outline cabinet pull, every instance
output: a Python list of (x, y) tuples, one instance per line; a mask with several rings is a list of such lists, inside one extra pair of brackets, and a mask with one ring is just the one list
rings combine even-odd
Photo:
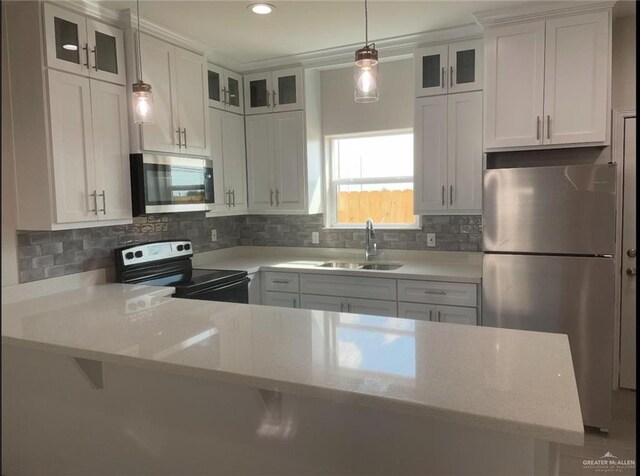
[(180, 150), (182, 147), (181, 130), (178, 128), (176, 131), (178, 135), (178, 143)]
[(186, 128), (183, 128), (184, 142), (184, 147), (186, 150), (187, 146), (187, 135)]
[[(104, 189), (101, 194), (98, 195), (102, 197), (103, 204), (103, 208), (104, 209), (98, 210), (103, 212), (103, 215), (106, 215), (106, 195)], [(96, 204), (96, 209), (97, 207), (97, 202)], [(96, 199), (97, 201), (97, 196)]]
[(236, 205), (235, 198), (235, 189), (234, 189), (230, 192), (232, 192), (233, 203), (233, 207), (237, 206)]
[(537, 116), (536, 123), (536, 139), (539, 140), (540, 138), (540, 126), (541, 122), (540, 120), (540, 116)]
[(94, 192), (88, 195), (91, 196), (94, 198), (94, 209), (90, 210), (89, 211), (98, 215), (97, 204), (97, 193), (94, 189)]
[(280, 206), (279, 205), (279, 189), (276, 189), (275, 191), (276, 203), (276, 207)]
[(442, 206), (446, 205), (445, 204), (445, 187), (443, 184), (442, 189)]
[(276, 104), (277, 106), (276, 96), (276, 92), (274, 89), (272, 94), (273, 102), (273, 106), (272, 106), (275, 110)]
[(344, 302), (341, 302), (340, 305), (340, 312), (343, 312), (344, 304)]
[(351, 303), (347, 303), (347, 312), (351, 312)]
[(442, 88), (444, 88), (446, 87), (445, 74), (445, 69), (446, 68), (442, 67), (442, 75), (441, 82)]
[(293, 307), (296, 308), (297, 308), (297, 298), (294, 298), (293, 301)]
[(429, 313), (429, 319), (430, 321), (434, 320), (432, 318), (432, 311), (430, 308)]
[(270, 190), (270, 206), (273, 206), (273, 190)]
[(453, 203), (453, 187), (454, 186), (450, 185), (450, 205), (454, 204)]
[(446, 295), (448, 294), (444, 291), (439, 291), (428, 290), (424, 291), (424, 294), (439, 295)]
[(224, 86), (222, 89), (222, 102), (225, 106), (226, 105), (228, 104), (227, 97), (227, 90)]
[(270, 100), (270, 91), (267, 91), (267, 108), (271, 107)]
[(450, 76), (449, 80), (450, 84), (450, 87), (453, 87), (453, 83), (454, 69), (452, 65), (450, 68)]
[(550, 120), (550, 115), (547, 115), (547, 139), (550, 139), (550, 124), (551, 118)]
[(438, 311), (437, 313), (438, 319), (437, 318), (438, 322), (441, 322), (441, 311)]
[(230, 206), (230, 192), (228, 189), (225, 193), (225, 203), (229, 208)]
[(89, 59), (89, 53), (88, 44), (84, 44), (86, 45), (82, 48), (85, 52), (86, 59), (86, 63), (83, 65), (86, 66), (88, 70), (89, 68), (90, 70)]
[(90, 51), (93, 53), (94, 57), (94, 65), (93, 67), (97, 73), (98, 70), (97, 61), (97, 45)]
[(273, 283), (278, 284), (288, 284), (291, 282), (288, 280), (272, 280)]

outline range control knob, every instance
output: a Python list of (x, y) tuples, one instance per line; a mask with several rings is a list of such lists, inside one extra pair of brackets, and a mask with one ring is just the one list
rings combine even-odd
[(184, 247), (185, 250), (187, 250), (191, 249), (191, 245), (189, 244), (185, 244)]
[(141, 258), (143, 256), (143, 252), (141, 251), (136, 251), (135, 253), (135, 257), (137, 258)]
[(177, 247), (177, 251), (183, 251), (183, 245), (178, 245)]
[(134, 253), (132, 252), (128, 252), (125, 254), (125, 258), (129, 260), (134, 258)]

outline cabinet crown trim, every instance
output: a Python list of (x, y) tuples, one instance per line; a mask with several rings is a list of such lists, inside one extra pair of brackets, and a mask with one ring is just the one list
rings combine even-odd
[(606, 10), (611, 9), (616, 2), (612, 1), (558, 1), (554, 2), (546, 2), (530, 4), (526, 3), (518, 7), (506, 7), (473, 13), (473, 15), (477, 23), (484, 27), (496, 26), (511, 23), (545, 20), (563, 16)]

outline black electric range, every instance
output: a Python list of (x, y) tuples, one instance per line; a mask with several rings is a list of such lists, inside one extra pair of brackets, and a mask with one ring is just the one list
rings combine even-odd
[(176, 290), (173, 296), (181, 298), (243, 303), (248, 303), (248, 285), (250, 281), (246, 271), (219, 270), (209, 269), (193, 269), (191, 259), (193, 255), (192, 243), (188, 240), (166, 240), (126, 246), (115, 250), (116, 270), (116, 281), (121, 283), (154, 285), (159, 286), (173, 286)]

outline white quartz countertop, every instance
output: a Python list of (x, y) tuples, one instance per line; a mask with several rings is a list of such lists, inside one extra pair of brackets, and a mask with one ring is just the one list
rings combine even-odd
[(2, 343), (101, 361), (221, 381), (256, 388), (309, 396), (422, 416), (561, 443), (583, 444), (583, 425), (567, 335), (470, 326), (342, 313), (170, 298), (174, 289), (120, 284), (105, 284), (2, 305)]
[(196, 254), (193, 259), (193, 266), (197, 268), (214, 269), (246, 270), (249, 274), (260, 271), (285, 271), (340, 275), (353, 275), (391, 278), (480, 283), (482, 274), (482, 253), (464, 252), (381, 250), (378, 255), (372, 258), (371, 263), (394, 263), (402, 266), (394, 270), (372, 270), (325, 268), (317, 266), (328, 261), (346, 261), (365, 262), (363, 250), (346, 249), (298, 248), (242, 246), (232, 248)]

